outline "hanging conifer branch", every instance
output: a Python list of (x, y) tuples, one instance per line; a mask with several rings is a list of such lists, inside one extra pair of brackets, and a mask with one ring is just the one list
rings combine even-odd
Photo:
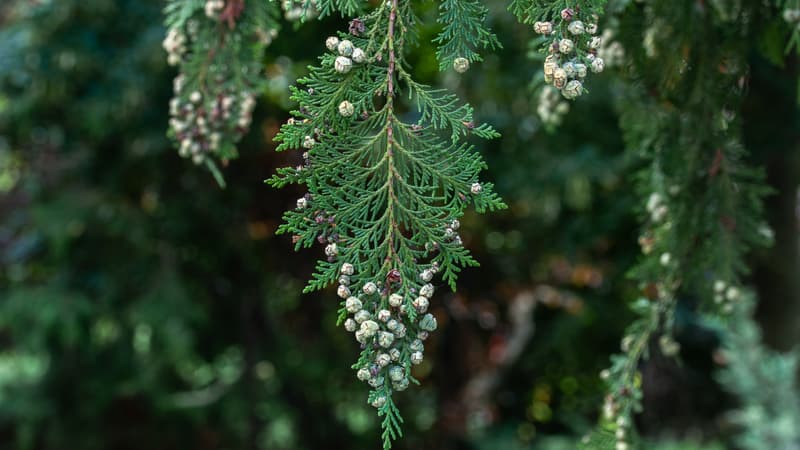
[[(392, 0), (380, 4), (372, 13), (351, 22), (349, 33), (326, 39), (327, 53), (292, 92), (300, 107), (278, 134), (279, 150), (304, 149), (302, 166), (280, 169), (268, 182), (277, 188), (292, 182), (305, 185), (309, 190), (284, 217), (286, 223), (279, 228), (279, 233), (291, 233), (297, 249), (321, 243), (326, 259), (320, 262), (306, 291), (322, 289), (337, 281), (340, 301), (339, 320), (361, 345), (361, 356), (353, 366), (357, 377), (372, 387), (368, 400), (383, 418), (383, 447), (388, 449), (401, 434), (402, 419), (392, 397), (415, 381), (410, 368), (423, 360), (424, 341), (437, 326), (436, 318), (428, 311), (438, 275), (453, 288), (461, 268), (477, 265), (457, 235), (464, 208), (472, 204), (479, 212), (506, 207), (492, 191), (492, 184), (479, 182), (478, 175), (486, 163), (463, 139), (472, 135), (489, 139), (498, 136), (488, 124), (475, 125), (471, 108), (452, 95), (415, 81), (404, 60), (407, 44), (417, 25), (410, 1)], [(404, 90), (419, 114), (418, 122), (404, 123), (398, 110), (404, 107), (400, 95)]]
[(275, 19), (278, 13), (277, 4), (267, 1), (225, 0), (170, 0), (165, 10), (168, 33), (163, 45), (168, 54), (168, 64), (179, 66), (180, 72), (174, 80), (174, 96), (170, 103), (170, 136), (182, 157), (190, 158), (197, 164), (206, 164), (220, 184), (225, 185), (215, 162), (215, 158), (225, 163), (237, 156), (235, 145), (250, 127), (256, 94), (263, 83), (261, 65), (265, 48), (277, 34), (278, 25)]
[[(634, 62), (633, 82), (624, 86), (625, 95), (620, 103), (621, 121), (629, 153), (645, 164), (638, 183), (645, 205), (644, 231), (639, 240), (644, 256), (631, 273), (640, 283), (645, 296), (633, 305), (640, 318), (627, 329), (622, 342), (622, 354), (612, 357), (612, 367), (600, 374), (607, 382), (609, 391), (604, 404), (602, 425), (588, 440), (588, 448), (625, 450), (635, 447), (636, 439), (632, 416), (641, 409), (641, 378), (638, 371), (640, 362), (648, 356), (650, 339), (659, 334), (658, 349), (667, 356), (675, 356), (681, 349), (672, 336), (674, 313), (678, 296), (688, 293), (704, 299), (701, 309), (717, 316), (731, 314), (742, 300), (740, 277), (748, 271), (743, 257), (752, 246), (769, 244), (772, 234), (762, 219), (762, 198), (768, 193), (759, 170), (748, 167), (743, 160), (745, 152), (740, 143), (739, 105), (747, 73), (743, 63), (732, 57), (748, 47), (748, 28), (743, 26), (730, 27), (730, 23), (741, 23), (752, 11), (742, 10), (734, 17), (716, 16), (714, 10), (675, 9), (675, 5), (650, 3), (640, 13), (645, 17), (625, 17), (633, 23), (646, 23), (658, 30), (641, 30), (646, 37), (643, 49), (639, 40), (625, 44)], [(714, 50), (701, 55), (693, 51), (702, 42), (716, 42)], [(693, 24), (695, 32), (689, 34), (681, 32), (678, 25)], [(647, 63), (654, 57), (662, 64), (656, 68)], [(665, 23), (666, 17), (674, 21), (674, 25)], [(666, 55), (682, 55), (673, 60)]]

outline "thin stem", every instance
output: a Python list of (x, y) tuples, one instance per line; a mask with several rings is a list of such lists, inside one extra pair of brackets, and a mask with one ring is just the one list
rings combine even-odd
[(400, 260), (395, 248), (394, 236), (398, 231), (398, 224), (395, 217), (394, 206), (398, 201), (395, 191), (393, 178), (397, 176), (397, 171), (394, 164), (394, 156), (393, 152), (394, 142), (393, 130), (394, 122), (394, 80), (396, 60), (394, 41), (398, 4), (398, 0), (392, 0), (387, 31), (388, 58), (387, 77), (387, 101), (386, 106), (387, 110), (386, 131), (387, 141), (386, 156), (388, 161), (387, 176), (388, 191), (387, 202), (389, 225), (386, 238), (388, 254), (384, 266), (390, 266), (393, 261), (400, 265)]

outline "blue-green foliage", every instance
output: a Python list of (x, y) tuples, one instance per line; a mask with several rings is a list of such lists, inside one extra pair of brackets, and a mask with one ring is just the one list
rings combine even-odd
[(797, 381), (798, 365), (798, 354), (796, 349), (786, 355), (767, 348), (763, 342), (759, 326), (753, 319), (754, 301), (749, 293), (726, 322), (713, 318), (709, 319), (711, 326), (719, 332), (722, 339), (724, 365), (718, 373), (719, 382), (732, 394), (736, 396), (739, 406), (728, 415), (741, 429), (736, 441), (742, 449), (749, 450), (774, 449), (779, 450), (790, 450), (800, 448), (800, 388)]

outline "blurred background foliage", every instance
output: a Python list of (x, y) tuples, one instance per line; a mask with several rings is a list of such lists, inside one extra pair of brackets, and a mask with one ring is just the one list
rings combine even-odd
[[(241, 158), (224, 169), (229, 187), (220, 191), (211, 175), (180, 160), (165, 138), (172, 74), (162, 50), (161, 2), (156, 0), (8, 0), (0, 3), (0, 449), (272, 449), (374, 448), (378, 423), (350, 369), (355, 344), (335, 324), (334, 296), (298, 294), (317, 254), (292, 252), (289, 238), (273, 236), (282, 210), (292, 207), (299, 191), (276, 192), (262, 183), (278, 166), (300, 163), (300, 155), (274, 153), (272, 138), (289, 113), (288, 87), (323, 50), (324, 37), (345, 25), (337, 17), (301, 25), (286, 23), (265, 58), (268, 87), (261, 95), (252, 130), (240, 146)], [(476, 118), (494, 125), (504, 138), (480, 146), (492, 169), (488, 175), (511, 208), (500, 214), (464, 217), (464, 241), (483, 265), (464, 274), (458, 293), (439, 295), (433, 312), (441, 319), (425, 362), (415, 370), (424, 386), (401, 396), (407, 435), (397, 449), (571, 449), (594, 423), (604, 390), (598, 376), (632, 316), (625, 304), (638, 293), (624, 274), (639, 254), (631, 162), (626, 159), (611, 99), (616, 95), (609, 76), (596, 77), (587, 96), (577, 101), (557, 131), (547, 131), (536, 116), (537, 95), (528, 87), (540, 68), (528, 55), (530, 30), (517, 24), (502, 2), (488, 2), (503, 48), (462, 77), (438, 73), (433, 48), (419, 48), (411, 59), (422, 80), (455, 89), (476, 107)], [(760, 310), (768, 341), (780, 349), (797, 342), (798, 312), (796, 212), (798, 172), (797, 125), (797, 64), (779, 68), (761, 55), (752, 55), (753, 76), (744, 129), (756, 161), (765, 165), (779, 194), (771, 198), (768, 213), (779, 244), (769, 253), (754, 255), (755, 281), (764, 299)], [(716, 336), (684, 310), (678, 336), (684, 349), (680, 363), (655, 356), (644, 369), (646, 411), (639, 424), (655, 450), (718, 450), (734, 431), (723, 413), (733, 402), (714, 381)], [(435, 4), (422, 3), (422, 22), (435, 24)], [(434, 37), (436, 29), (429, 25), (421, 38)]]

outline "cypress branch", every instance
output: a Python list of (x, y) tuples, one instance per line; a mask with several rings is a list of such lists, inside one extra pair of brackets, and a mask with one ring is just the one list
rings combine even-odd
[[(479, 182), (478, 175), (487, 165), (464, 139), (473, 136), (491, 138), (499, 136), (488, 124), (475, 124), (472, 108), (453, 95), (417, 82), (405, 62), (405, 52), (415, 33), (416, 21), (409, 1), (391, 0), (351, 23), (350, 32), (326, 39), (328, 51), (292, 91), (292, 98), (301, 105), (277, 136), (278, 151), (302, 149), (304, 165), (282, 169), (267, 181), (277, 188), (293, 182), (307, 186), (309, 192), (297, 201), (296, 209), (286, 212), (280, 233), (292, 233), (296, 248), (309, 247), (316, 242), (323, 246), (326, 259), (319, 262), (306, 291), (323, 289), (335, 283), (341, 301), (337, 321), (354, 334), (362, 349), (354, 368), (358, 378), (373, 387), (367, 398), (382, 418), (382, 439), (385, 450), (401, 435), (402, 416), (394, 402), (394, 394), (417, 382), (411, 375), (411, 367), (422, 362), (425, 339), (437, 328), (436, 318), (428, 312), (438, 273), (453, 290), (461, 268), (478, 264), (464, 247), (458, 231), (463, 210), (472, 204), (480, 212), (506, 207), (488, 184)], [(397, 114), (405, 98), (421, 113), (418, 122), (403, 122)]]

